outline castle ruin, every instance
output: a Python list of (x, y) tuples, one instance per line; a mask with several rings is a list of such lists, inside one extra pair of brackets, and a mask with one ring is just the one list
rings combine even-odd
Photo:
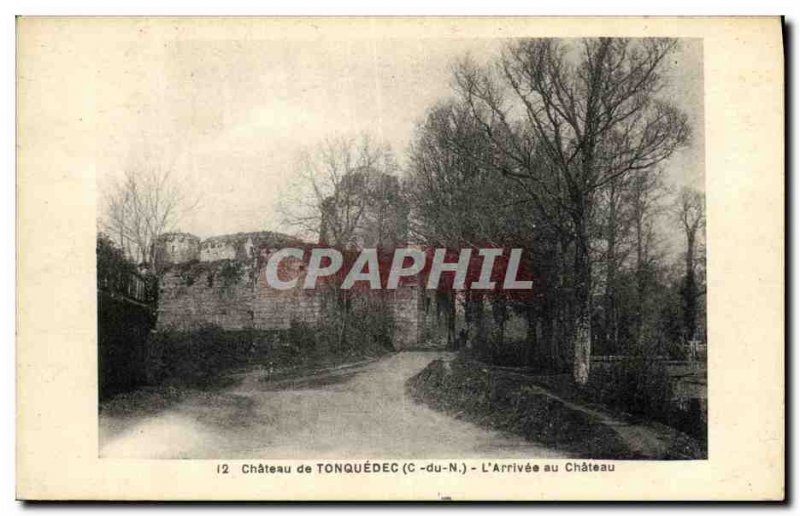
[[(271, 254), (284, 247), (302, 247), (308, 244), (284, 234), (264, 231), (213, 237), (203, 240), (186, 233), (170, 233), (161, 235), (156, 242), (156, 265), (160, 273), (157, 330), (192, 330), (211, 325), (227, 330), (285, 330), (298, 323), (313, 325), (318, 322), (326, 302), (330, 302), (329, 293), (322, 289), (303, 289), (301, 285), (305, 275), (304, 264), (300, 261), (285, 260), (291, 274), (299, 279), (297, 288), (278, 291), (266, 284), (265, 267)], [(426, 346), (444, 346), (443, 342), (432, 339), (431, 325), (437, 326), (436, 317), (429, 313), (431, 293), (417, 285), (407, 285), (392, 291), (384, 291), (380, 294), (394, 321), (393, 346), (398, 349)], [(375, 294), (366, 292), (355, 295), (368, 296)]]
[[(298, 323), (312, 325), (317, 324), (334, 296), (329, 289), (302, 289), (305, 273), (303, 261), (283, 260), (298, 279), (297, 288), (278, 291), (266, 284), (265, 268), (271, 254), (284, 247), (307, 247), (309, 243), (281, 233), (262, 231), (218, 236), (202, 240), (188, 233), (171, 233), (160, 235), (155, 244), (156, 265), (160, 278), (157, 329), (193, 330), (209, 324), (225, 329), (285, 330)], [(323, 201), (318, 241), (346, 248), (375, 248), (390, 249), (407, 244), (409, 209), (401, 194), (398, 178), (387, 174), (371, 174), (359, 169), (345, 176), (338, 188), (348, 191), (348, 206), (338, 205), (334, 196)], [(393, 291), (357, 292), (353, 301), (382, 306), (393, 319), (392, 345), (397, 349), (430, 345), (442, 346), (440, 311), (432, 308), (435, 295), (420, 285), (406, 285)], [(343, 220), (352, 221), (351, 214), (345, 212), (353, 201), (359, 203), (358, 222), (349, 231), (342, 233)]]

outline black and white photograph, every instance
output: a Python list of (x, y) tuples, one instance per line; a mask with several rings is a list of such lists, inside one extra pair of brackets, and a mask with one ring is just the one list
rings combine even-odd
[(145, 43), (124, 50), (126, 61), (107, 82), (121, 85), (98, 109), (106, 110), (97, 145), (97, 336), (100, 458), (168, 459), (522, 458), (704, 460), (708, 451), (703, 46), (700, 38), (574, 38), (388, 39), (377, 36), (337, 41), (273, 40), (269, 41), (183, 40), (156, 48)]
[(219, 15), (19, 16), (16, 26), (16, 293), (14, 365), (16, 497), (34, 501), (315, 502), (786, 501), (787, 401), (785, 81), (786, 21), (779, 16), (389, 16)]

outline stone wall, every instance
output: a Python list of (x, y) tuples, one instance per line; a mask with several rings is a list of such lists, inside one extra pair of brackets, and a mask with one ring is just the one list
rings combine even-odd
[(420, 336), (420, 309), (419, 305), (420, 299), (420, 293), (417, 287), (400, 287), (388, 296), (388, 301), (394, 320), (394, 343), (396, 349), (404, 349), (415, 348), (419, 344)]
[(235, 260), (224, 260), (211, 263), (198, 262), (170, 268), (161, 277), (158, 313), (158, 329), (194, 329), (207, 325), (213, 325), (232, 330), (252, 328), (261, 330), (288, 329), (293, 321), (298, 322), (313, 323), (317, 320), (320, 304), (319, 296), (313, 291), (299, 288), (288, 290), (277, 290), (266, 286), (263, 267), (261, 267), (254, 285), (252, 266)]
[[(162, 269), (159, 292), (157, 329), (192, 330), (211, 325), (227, 330), (255, 329), (260, 330), (287, 330), (293, 323), (318, 324), (325, 317), (335, 317), (336, 292), (322, 287), (305, 290), (302, 286), (306, 271), (304, 261), (289, 258), (282, 260), (279, 276), (284, 280), (297, 277), (297, 287), (281, 291), (267, 285), (265, 270), (270, 254), (287, 245), (299, 246), (282, 236), (265, 232), (210, 238), (199, 244), (197, 256), (190, 261), (166, 265)], [(444, 347), (446, 342), (446, 320), (426, 299), (434, 295), (417, 284), (391, 291), (357, 292), (358, 302), (364, 302), (373, 307), (386, 306), (392, 319), (393, 344), (396, 349), (428, 347)]]
[[(293, 321), (312, 324), (318, 321), (323, 300), (321, 291), (316, 289), (305, 289), (301, 287), (305, 278), (305, 268), (302, 261), (290, 258), (282, 261), (279, 275), (282, 279), (297, 278), (297, 287), (286, 290), (278, 290), (267, 285), (266, 281), (265, 266), (260, 267), (255, 290), (254, 307), (254, 315), (255, 327), (261, 329), (288, 329)], [(269, 250), (263, 250), (261, 263), (266, 264), (269, 256)]]
[[(286, 261), (289, 268), (295, 268), (290, 273), (298, 276), (298, 287), (287, 290), (278, 290), (267, 286), (264, 266), (260, 267), (253, 284), (253, 267), (235, 260), (223, 260), (211, 263), (197, 262), (170, 267), (162, 275), (159, 292), (157, 329), (191, 330), (210, 325), (230, 330), (248, 329), (269, 330), (284, 330), (298, 322), (312, 325), (319, 322), (325, 308), (334, 303), (335, 293), (321, 288), (308, 290), (301, 288), (304, 273), (299, 262)], [(381, 295), (391, 313), (394, 329), (393, 341), (396, 349), (419, 348), (425, 316), (420, 310), (421, 294), (417, 287), (402, 287), (396, 291), (362, 292), (355, 296), (371, 298), (366, 302), (376, 302), (371, 296)]]
[(199, 259), (200, 249), (200, 240), (193, 235), (186, 233), (168, 233), (159, 236), (155, 243), (155, 256), (156, 264), (160, 267), (188, 262)]
[(234, 242), (218, 239), (210, 239), (203, 241), (200, 247), (200, 261), (206, 262), (210, 262), (222, 260), (232, 260), (236, 258), (236, 247)]
[(163, 272), (160, 283), (159, 294), (157, 329), (174, 329), (189, 330), (208, 325), (215, 325), (225, 329), (244, 329), (253, 327), (253, 291), (251, 278), (251, 269), (243, 264), (233, 261), (221, 261), (212, 264), (194, 263), (173, 267)]

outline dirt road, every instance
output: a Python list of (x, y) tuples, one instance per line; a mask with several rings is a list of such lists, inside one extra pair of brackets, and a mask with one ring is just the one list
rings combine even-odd
[(191, 396), (167, 410), (147, 417), (122, 418), (100, 415), (100, 455), (105, 457), (168, 458), (256, 458), (289, 459), (314, 458), (340, 459), (409, 458), (483, 458), (559, 457), (560, 453), (528, 442), (519, 437), (491, 431), (432, 410), (415, 402), (405, 394), (404, 382), (444, 353), (418, 352), (402, 352), (356, 368), (344, 368), (328, 373), (277, 383), (264, 383), (257, 371), (243, 376), (236, 386), (220, 393)]

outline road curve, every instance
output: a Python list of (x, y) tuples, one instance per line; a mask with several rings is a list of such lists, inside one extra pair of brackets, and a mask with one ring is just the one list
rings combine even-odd
[(168, 410), (147, 417), (121, 418), (100, 414), (100, 456), (122, 458), (261, 459), (490, 458), (561, 457), (561, 453), (526, 441), (520, 437), (489, 430), (433, 410), (412, 400), (405, 392), (405, 381), (444, 353), (426, 352), (401, 352), (356, 368), (345, 368), (305, 378), (277, 383), (262, 383), (258, 372), (246, 374), (236, 386), (216, 394), (194, 394)]

